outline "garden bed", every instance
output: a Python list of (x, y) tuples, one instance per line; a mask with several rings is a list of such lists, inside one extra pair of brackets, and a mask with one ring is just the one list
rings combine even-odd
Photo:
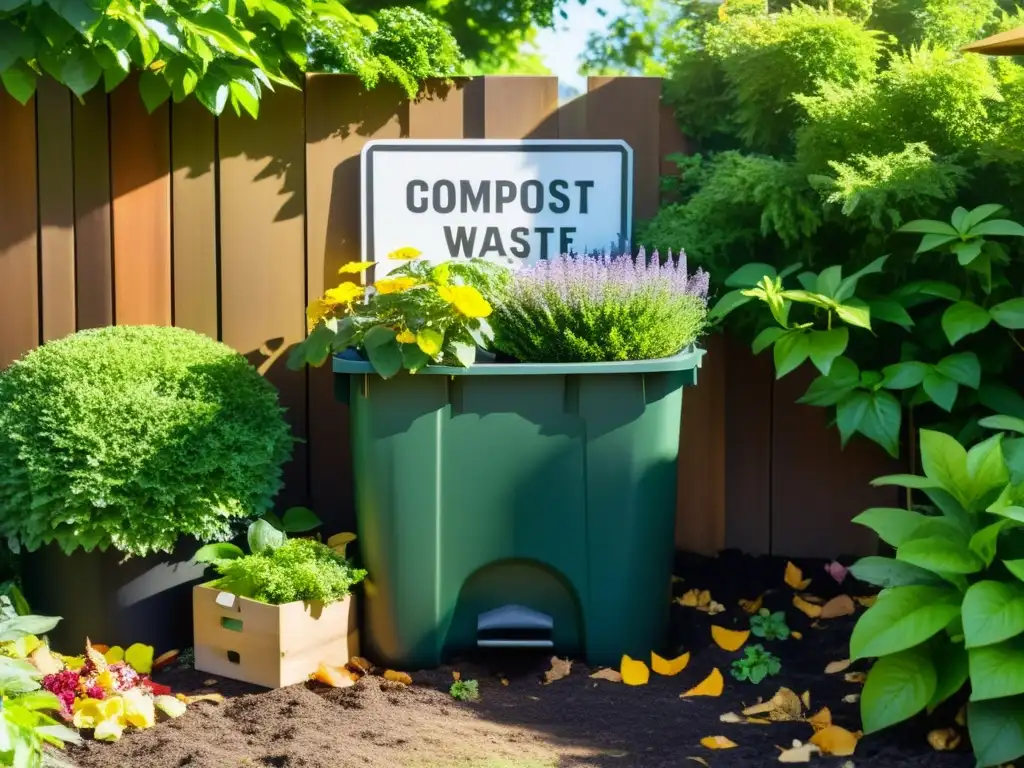
[[(673, 586), (676, 596), (691, 588), (707, 589), (727, 610), (715, 616), (673, 604), (673, 642), (692, 653), (688, 667), (673, 678), (652, 674), (648, 685), (636, 687), (589, 678), (593, 670), (575, 662), (568, 677), (542, 684), (550, 657), (498, 655), (461, 661), (434, 671), (412, 672), (412, 687), (371, 675), (342, 690), (311, 683), (268, 691), (178, 668), (159, 679), (185, 693), (219, 692), (227, 698), (223, 703), (197, 702), (181, 717), (144, 731), (129, 731), (117, 744), (90, 743), (69, 753), (80, 768), (231, 768), (235, 766), (275, 766), (291, 768), (561, 768), (665, 768), (699, 764), (685, 758), (701, 757), (713, 768), (775, 765), (779, 747), (808, 739), (813, 731), (808, 723), (732, 724), (719, 722), (720, 715), (771, 697), (781, 685), (810, 696), (812, 712), (828, 706), (835, 723), (852, 731), (860, 727), (859, 706), (842, 700), (863, 686), (845, 681), (843, 673), (824, 675), (826, 664), (845, 658), (855, 615), (820, 622), (820, 630), (792, 605), (793, 590), (782, 583), (786, 560), (725, 554), (717, 559), (682, 557), (675, 572), (684, 579)], [(925, 739), (930, 729), (951, 727), (960, 702), (952, 702), (932, 715), (860, 740), (853, 757), (812, 757), (811, 765), (838, 766), (848, 763), (875, 768), (965, 768), (974, 764), (965, 738), (956, 752), (934, 752)], [(804, 637), (764, 643), (782, 659), (782, 673), (757, 685), (733, 681), (728, 667), (741, 653), (728, 653), (711, 642), (710, 624), (745, 629), (749, 619), (737, 604), (767, 591), (765, 607), (786, 612), (789, 625)], [(800, 562), (812, 583), (806, 590), (820, 597), (867, 594), (868, 589), (849, 580), (840, 587), (824, 570), (822, 563)], [(698, 683), (716, 666), (726, 677), (721, 697), (679, 698), (679, 694)], [(480, 699), (469, 703), (454, 700), (448, 693), (453, 671), (479, 682)], [(739, 747), (713, 751), (699, 745), (702, 737), (725, 735)], [(867, 669), (862, 662), (846, 671)]]

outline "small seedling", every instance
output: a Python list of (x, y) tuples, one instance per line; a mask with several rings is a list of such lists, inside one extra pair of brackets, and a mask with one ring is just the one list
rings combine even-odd
[(454, 698), (461, 701), (471, 701), (479, 698), (478, 681), (474, 680), (457, 680), (452, 683), (449, 691), (450, 695)]
[(747, 680), (755, 684), (759, 683), (767, 677), (778, 674), (781, 670), (781, 663), (778, 657), (766, 650), (760, 645), (752, 645), (744, 648), (744, 657), (733, 662), (731, 668), (731, 674), (738, 682)]
[(750, 621), (751, 631), (753, 635), (769, 640), (785, 640), (790, 636), (791, 632), (786, 622), (786, 617), (784, 611), (772, 612), (762, 608), (758, 613), (751, 617)]

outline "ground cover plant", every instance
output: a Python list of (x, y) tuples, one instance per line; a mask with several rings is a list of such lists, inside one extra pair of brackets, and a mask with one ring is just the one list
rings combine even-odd
[(237, 351), (192, 331), (171, 327), (123, 326), (83, 331), (34, 349), (0, 374), (0, 533), (12, 543), (33, 551), (52, 542), (66, 552), (109, 548), (138, 557), (154, 551), (171, 551), (181, 536), (192, 536), (207, 541), (230, 538), (233, 522), (268, 511), (281, 485), (281, 467), (290, 455), (293, 441), (275, 390)]

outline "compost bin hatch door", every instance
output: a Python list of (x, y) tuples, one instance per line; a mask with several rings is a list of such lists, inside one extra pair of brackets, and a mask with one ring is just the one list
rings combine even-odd
[(477, 646), (482, 647), (523, 647), (542, 648), (553, 647), (552, 635), (553, 619), (547, 614), (519, 605), (510, 604), (479, 614), (477, 622)]

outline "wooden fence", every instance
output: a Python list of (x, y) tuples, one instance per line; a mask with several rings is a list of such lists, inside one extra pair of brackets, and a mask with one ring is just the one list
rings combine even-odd
[[(288, 469), (282, 504), (307, 503), (336, 530), (353, 526), (347, 408), (334, 401), (329, 370), (291, 372), (284, 364), (286, 350), (303, 337), (305, 303), (335, 283), (338, 267), (359, 257), (359, 152), (372, 138), (558, 138), (625, 139), (635, 150), (635, 218), (650, 217), (659, 205), (659, 175), (674, 170), (663, 157), (688, 148), (671, 114), (660, 104), (661, 82), (653, 78), (590, 78), (587, 93), (559, 108), (555, 77), (489, 77), (429, 86), (413, 103), (392, 87), (365, 92), (354, 76), (311, 75), (302, 90), (280, 90), (263, 101), (259, 121), (228, 115), (215, 119), (192, 100), (146, 114), (133, 81), (109, 94), (89, 93), (82, 104), (56, 83), (43, 81), (35, 99), (23, 108), (0, 91), (0, 367), (42, 342), (85, 328), (114, 324), (176, 324), (211, 335), (240, 350), (278, 387), (296, 435), (303, 438)], [(867, 480), (895, 468), (872, 444), (855, 441), (843, 452), (822, 410), (793, 405), (808, 380), (796, 374), (774, 384), (769, 359), (756, 359), (731, 339), (714, 336), (698, 388), (686, 394), (677, 541), (681, 549), (712, 552), (730, 545), (754, 552), (820, 556), (871, 551), (875, 540), (847, 521), (865, 506), (898, 504), (895, 493), (868, 489)]]

